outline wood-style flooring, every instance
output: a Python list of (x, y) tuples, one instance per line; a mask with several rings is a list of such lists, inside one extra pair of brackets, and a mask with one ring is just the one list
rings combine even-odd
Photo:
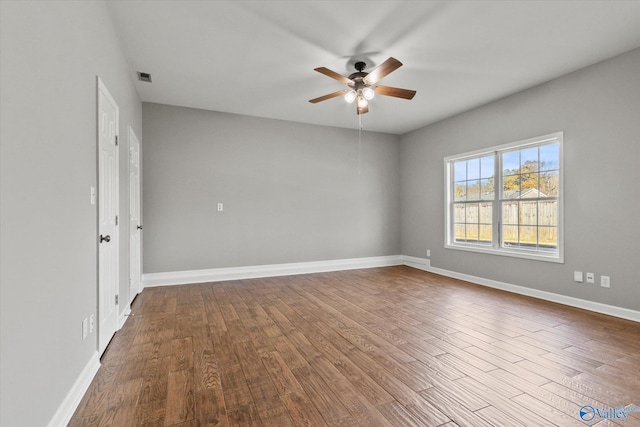
[(595, 408), (640, 406), (640, 324), (629, 321), (483, 287), (406, 267), (394, 267), (144, 289), (132, 305), (132, 315), (113, 339), (103, 357), (101, 367), (71, 421), (70, 426), (362, 426), (624, 426), (640, 426), (640, 412), (630, 412), (626, 420), (596, 417), (590, 422), (581, 421), (579, 411), (585, 404)]

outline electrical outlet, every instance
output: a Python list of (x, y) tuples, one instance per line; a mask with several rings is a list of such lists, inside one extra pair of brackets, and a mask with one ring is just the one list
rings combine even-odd
[(608, 276), (601, 276), (601, 287), (610, 288), (610, 277)]
[(430, 257), (430, 252), (429, 248), (426, 252), (426, 256), (429, 257)]
[(86, 317), (82, 322), (82, 338), (84, 341), (88, 335), (88, 320)]
[(223, 203), (217, 203), (217, 211), (221, 212), (222, 210), (223, 212)]
[(587, 272), (586, 275), (586, 282), (589, 283), (595, 283), (595, 277), (594, 273)]
[(95, 328), (95, 316), (92, 314), (89, 318), (89, 333), (92, 334)]
[(580, 271), (574, 271), (574, 281), (577, 282), (582, 283), (583, 281), (583, 273)]

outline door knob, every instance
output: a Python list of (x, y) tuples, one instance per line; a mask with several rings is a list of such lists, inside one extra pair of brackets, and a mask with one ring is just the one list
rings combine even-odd
[(140, 225), (138, 225), (137, 228), (138, 230), (142, 230), (144, 228)]
[(104, 242), (102, 241), (110, 242), (110, 237), (111, 236), (107, 235), (106, 236), (100, 235), (100, 243)]

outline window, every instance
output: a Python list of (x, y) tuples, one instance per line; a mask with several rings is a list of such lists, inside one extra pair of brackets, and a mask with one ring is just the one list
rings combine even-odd
[(553, 134), (478, 151), (445, 158), (446, 209), (445, 244), (447, 248), (482, 252), (526, 258), (563, 262), (562, 227), (562, 153), (563, 132)]

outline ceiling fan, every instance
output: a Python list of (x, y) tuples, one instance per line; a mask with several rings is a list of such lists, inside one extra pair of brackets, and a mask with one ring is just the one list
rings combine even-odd
[(401, 62), (391, 56), (379, 66), (370, 72), (365, 72), (366, 64), (361, 61), (355, 63), (356, 72), (346, 77), (338, 73), (324, 67), (315, 68), (314, 70), (334, 79), (346, 84), (349, 88), (309, 100), (310, 103), (316, 103), (340, 96), (344, 95), (346, 101), (350, 103), (356, 101), (356, 111), (358, 115), (363, 114), (368, 112), (368, 102), (377, 94), (411, 100), (415, 96), (416, 91), (387, 86), (377, 85), (380, 80), (401, 66)]

